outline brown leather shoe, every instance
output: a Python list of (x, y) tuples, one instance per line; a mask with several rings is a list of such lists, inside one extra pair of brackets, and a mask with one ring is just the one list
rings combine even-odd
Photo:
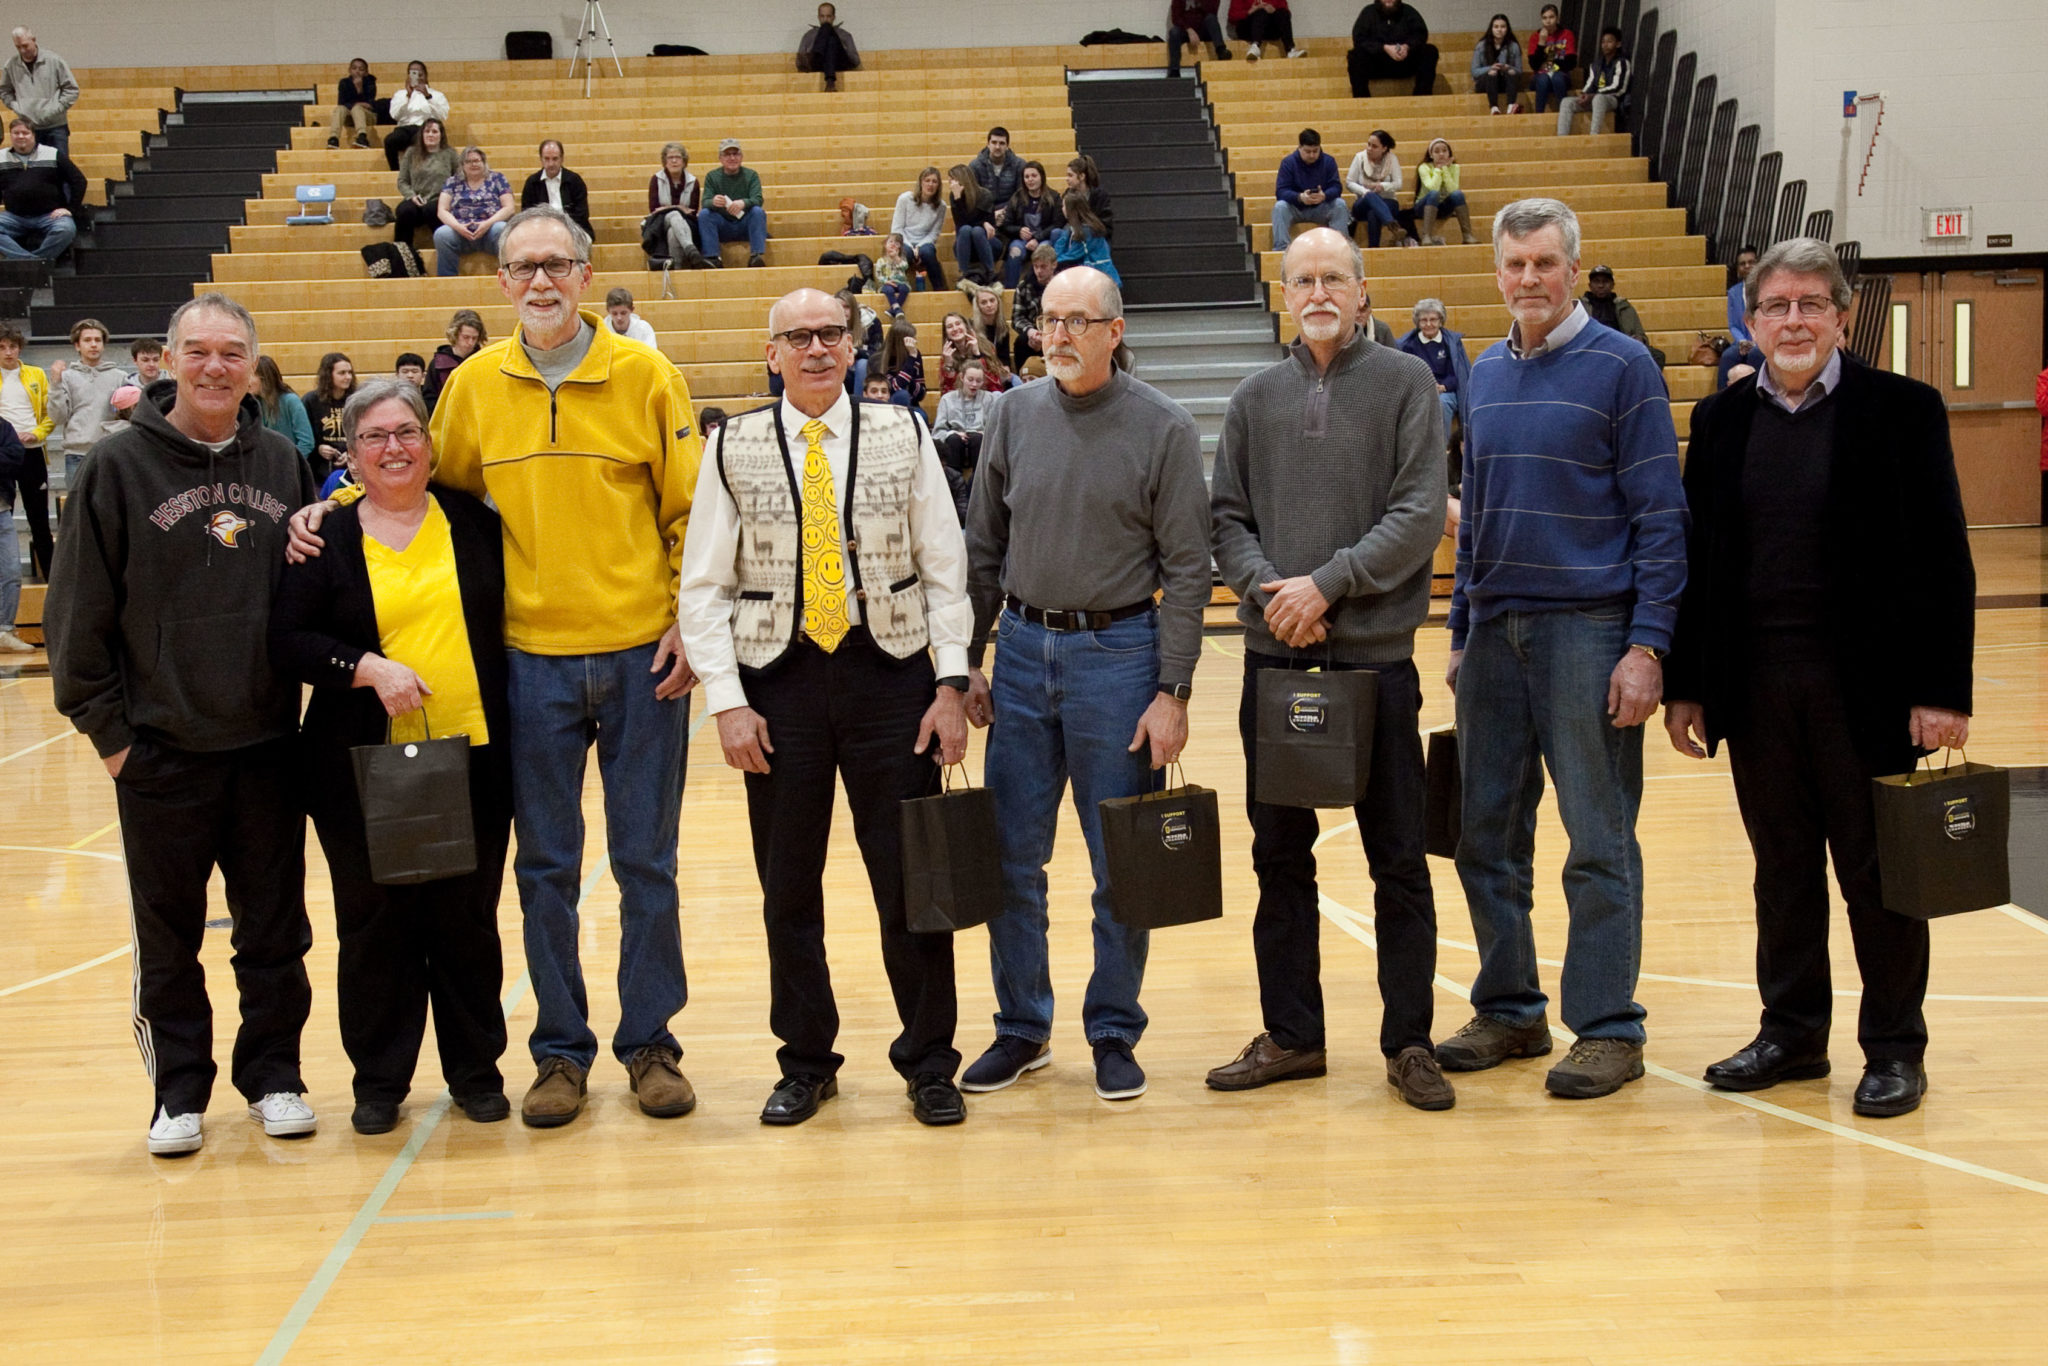
[(647, 1046), (638, 1050), (628, 1062), (632, 1090), (636, 1094), (643, 1113), (653, 1117), (668, 1118), (685, 1115), (695, 1107), (696, 1099), (692, 1085), (679, 1070), (677, 1057), (668, 1049), (657, 1046)]
[(1234, 1061), (1211, 1070), (1205, 1079), (1210, 1088), (1225, 1091), (1252, 1089), (1281, 1081), (1323, 1077), (1327, 1071), (1325, 1049), (1287, 1050), (1278, 1045), (1269, 1033), (1261, 1033), (1250, 1042)]
[(1400, 1092), (1403, 1101), (1414, 1107), (1426, 1111), (1440, 1111), (1452, 1108), (1455, 1103), (1455, 1092), (1441, 1070), (1434, 1054), (1430, 1049), (1412, 1045), (1387, 1061), (1387, 1081)]
[(527, 1126), (539, 1128), (559, 1127), (572, 1121), (580, 1113), (586, 1092), (586, 1070), (570, 1059), (551, 1055), (540, 1063), (536, 1079), (523, 1099), (521, 1112), (523, 1121)]

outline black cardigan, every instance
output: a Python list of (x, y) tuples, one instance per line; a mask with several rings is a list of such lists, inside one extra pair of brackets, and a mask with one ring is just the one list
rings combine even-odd
[[(1933, 387), (1871, 368), (1844, 352), (1836, 403), (1835, 436), (1824, 517), (1825, 605), (1831, 646), (1859, 751), (1874, 764), (1906, 752), (1909, 714), (1914, 705), (1972, 712), (1975, 579), (1943, 400)], [(1684, 482), (1691, 514), (1687, 582), (1666, 667), (1665, 697), (1702, 704), (1710, 753), (1720, 739), (1741, 731), (1746, 674), (1748, 545), (1742, 499), (1742, 477), (1752, 420), (1762, 397), (1753, 375), (1698, 403), (1693, 411)]]
[[(564, 168), (561, 173), (562, 210), (588, 234), (592, 234), (587, 187), (582, 177), (574, 171)], [(521, 196), (521, 210), (549, 203), (542, 171), (535, 170), (524, 183)]]
[[(319, 783), (347, 768), (349, 747), (385, 743), (389, 719), (374, 689), (353, 687), (355, 665), (365, 653), (382, 651), (357, 504), (335, 510), (321, 525), (325, 548), (320, 557), (286, 567), (273, 602), (270, 631), (271, 662), (281, 676), (314, 685), (301, 735)], [(463, 614), (492, 743), (475, 753), (494, 772), (509, 776), (509, 722), (506, 657), (503, 636), (504, 588), (502, 530), (498, 515), (471, 495), (434, 485), (429, 487), (450, 522)]]

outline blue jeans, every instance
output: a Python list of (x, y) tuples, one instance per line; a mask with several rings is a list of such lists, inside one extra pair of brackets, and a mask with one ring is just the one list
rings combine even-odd
[(955, 236), (956, 265), (964, 276), (977, 265), (981, 270), (991, 275), (995, 272), (996, 248), (990, 230), (978, 225), (971, 224), (957, 230)]
[(1354, 205), (1353, 222), (1362, 222), (1366, 225), (1368, 246), (1379, 247), (1382, 229), (1396, 224), (1396, 205), (1394, 201), (1376, 193), (1368, 193), (1357, 198)]
[(988, 786), (994, 795), (1001, 830), (1005, 909), (989, 926), (991, 963), (997, 1003), (996, 1033), (1040, 1043), (1051, 1035), (1054, 1000), (1049, 974), (1046, 864), (1053, 850), (1061, 797), (1072, 777), (1072, 797), (1092, 866), (1094, 967), (1083, 1003), (1084, 1034), (1092, 1042), (1111, 1040), (1135, 1047), (1148, 1020), (1138, 1002), (1150, 934), (1114, 920), (1097, 803), (1156, 790), (1160, 781), (1146, 753), (1127, 752), (1139, 720), (1157, 691), (1157, 613), (1147, 612), (1096, 631), (1049, 631), (1006, 609), (999, 622), (992, 690), (995, 713), (984, 764)]
[[(77, 233), (76, 219), (69, 215), (51, 214), (25, 217), (0, 209), (0, 259), (55, 261), (73, 242)], [(32, 240), (34, 245), (25, 245), (25, 239)]]
[(911, 290), (909, 285), (892, 283), (882, 283), (879, 288), (887, 303), (889, 314), (900, 316)]
[(1535, 101), (1535, 113), (1543, 113), (1553, 98), (1561, 102), (1569, 92), (1571, 84), (1569, 71), (1539, 72), (1534, 74), (1531, 86)]
[(0, 631), (12, 631), (17, 623), (21, 585), (21, 555), (16, 533), (10, 496), (8, 500), (9, 506), (0, 510)]
[(1021, 238), (1010, 241), (1005, 251), (1003, 266), (1003, 282), (1006, 289), (1015, 289), (1030, 261), (1030, 257), (1035, 248), (1048, 239), (1038, 238), (1028, 243)]
[(702, 240), (699, 247), (708, 255), (716, 255), (720, 246), (727, 241), (747, 240), (751, 257), (765, 255), (767, 232), (765, 210), (758, 205), (750, 205), (740, 217), (736, 218), (722, 210), (707, 207), (699, 214), (698, 225)]
[(60, 157), (68, 157), (70, 131), (67, 122), (46, 128), (35, 129), (37, 142), (42, 145), (54, 147)]
[(1482, 960), (1470, 994), (1476, 1012), (1525, 1027), (1545, 1011), (1532, 930), (1534, 835), (1547, 764), (1570, 845), (1562, 876), (1569, 921), (1560, 992), (1563, 1022), (1578, 1036), (1642, 1042), (1644, 1010), (1633, 999), (1640, 964), (1643, 876), (1635, 826), (1642, 790), (1642, 726), (1617, 730), (1605, 710), (1610, 673), (1628, 648), (1629, 608), (1613, 604), (1586, 610), (1507, 612), (1471, 626), (1457, 682), (1456, 711), (1463, 792), (1463, 830), (1456, 859)]
[(1283, 199), (1277, 199), (1272, 212), (1273, 246), (1275, 250), (1284, 250), (1291, 240), (1294, 225), (1299, 222), (1310, 222), (1326, 226), (1348, 236), (1350, 232), (1351, 218), (1349, 208), (1339, 195), (1314, 206), (1299, 206)]
[(1416, 206), (1418, 212), (1424, 208), (1434, 205), (1441, 214), (1450, 213), (1457, 207), (1466, 204), (1466, 198), (1461, 191), (1452, 191), (1448, 193), (1429, 192), (1421, 194), (1417, 199)]
[(919, 291), (930, 289), (944, 291), (948, 286), (943, 267), (934, 244), (926, 243), (916, 247), (913, 254), (913, 289)]
[(1459, 398), (1457, 392), (1440, 392), (1438, 396), (1444, 423), (1444, 431), (1447, 441), (1451, 438), (1459, 407)]
[(597, 1054), (578, 951), (580, 885), (584, 837), (582, 802), (588, 748), (596, 740), (612, 874), (620, 889), (619, 1018), (612, 1051), (623, 1062), (644, 1045), (681, 1050), (667, 1023), (686, 1001), (676, 880), (678, 830), (687, 743), (688, 699), (656, 700), (652, 643), (619, 652), (576, 656), (546, 656), (508, 650), (517, 883), (523, 912), (525, 952), (539, 1012), (529, 1046), (535, 1062), (559, 1055), (588, 1068)]
[(435, 229), (433, 236), (436, 249), (436, 276), (451, 277), (457, 275), (459, 256), (466, 254), (488, 252), (497, 256), (506, 225), (501, 222), (494, 225), (482, 238), (473, 240), (464, 237), (445, 223)]

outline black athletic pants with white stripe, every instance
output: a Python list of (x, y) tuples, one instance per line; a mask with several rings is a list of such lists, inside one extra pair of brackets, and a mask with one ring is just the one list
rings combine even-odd
[(302, 1092), (300, 1037), (310, 1009), (310, 990), (304, 960), (312, 939), (303, 895), (305, 820), (293, 780), (295, 743), (286, 737), (234, 750), (202, 754), (139, 738), (129, 752), (115, 786), (132, 899), (136, 1034), (159, 1106), (174, 1114), (205, 1111), (218, 1069), (212, 1056), (213, 1020), (199, 953), (205, 930), (208, 879), (216, 865), (221, 869), (231, 918), (232, 965), (242, 1013), (229, 1072), (235, 1089), (251, 1101), (277, 1091)]

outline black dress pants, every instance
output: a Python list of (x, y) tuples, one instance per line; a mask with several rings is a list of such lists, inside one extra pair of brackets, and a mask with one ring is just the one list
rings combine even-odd
[(337, 991), (342, 1042), (354, 1069), (353, 1092), (356, 1101), (403, 1102), (410, 1089), (431, 1005), (443, 1077), (456, 1098), (503, 1093), (499, 1064), (508, 1035), (500, 1000), (504, 969), (497, 917), (511, 822), (509, 769), (486, 747), (473, 752), (470, 782), (478, 867), (468, 875), (406, 886), (385, 886), (373, 881), (353, 774), (345, 764), (314, 766), (323, 780), (311, 802), (313, 820), (330, 868), (335, 900), (339, 955)]
[(1747, 720), (1727, 741), (1738, 804), (1756, 860), (1757, 977), (1763, 1002), (1760, 1036), (1794, 1052), (1827, 1047), (1833, 998), (1828, 947), (1830, 904), (1825, 865), (1830, 853), (1844, 900), (1863, 988), (1858, 1025), (1859, 1040), (1868, 1061), (1921, 1061), (1927, 1033), (1922, 1010), (1929, 968), (1928, 924), (1881, 907), (1871, 778), (1906, 771), (1915, 763), (1901, 717), (1896, 752), (1875, 765), (1857, 752), (1834, 664), (1818, 661), (1758, 665), (1747, 680)]
[(1276, 44), (1285, 52), (1295, 47), (1291, 13), (1285, 11), (1255, 10), (1248, 13), (1245, 18), (1233, 25), (1239, 40), (1255, 45)]
[(31, 566), (34, 574), (46, 581), (49, 575), (53, 545), (50, 527), (50, 510), (47, 492), (48, 472), (44, 447), (27, 447), (17, 482), (30, 532), (31, 548)]
[(422, 227), (431, 230), (438, 225), (438, 200), (432, 201), (424, 205), (415, 205), (410, 198), (402, 198), (395, 206), (393, 214), (393, 241), (412, 245), (415, 241), (416, 234)]
[(396, 125), (384, 138), (383, 145), (389, 169), (395, 172), (405, 150), (418, 139), (423, 124)]
[(836, 26), (827, 26), (822, 29), (813, 53), (818, 69), (828, 82), (835, 81), (838, 73), (842, 70), (858, 68), (857, 60), (849, 60), (845, 45)]
[(941, 774), (932, 753), (913, 754), (919, 723), (934, 697), (935, 679), (928, 656), (895, 661), (857, 627), (829, 654), (803, 638), (773, 668), (745, 680), (749, 703), (767, 722), (770, 773), (745, 775), (755, 860), (763, 894), (771, 977), (770, 1026), (782, 1044), (776, 1057), (784, 1075), (833, 1076), (844, 1058), (832, 1049), (840, 1025), (825, 953), (823, 878), (837, 779), (843, 781), (880, 924), (883, 962), (902, 1030), (889, 1047), (890, 1062), (906, 1079), (928, 1071), (952, 1077), (961, 1059), (953, 1044), (957, 1016), (952, 935), (909, 931), (903, 897), (900, 803), (938, 792)]
[(1424, 96), (1432, 93), (1438, 70), (1439, 50), (1434, 44), (1424, 44), (1410, 46), (1408, 57), (1397, 62), (1379, 48), (1362, 49), (1353, 47), (1346, 56), (1352, 94), (1356, 98), (1369, 98), (1371, 93), (1368, 82), (1372, 79), (1409, 76), (1414, 78), (1413, 95)]
[[(1425, 852), (1425, 766), (1419, 726), (1419, 675), (1412, 660), (1377, 667), (1377, 705), (1370, 776), (1365, 794), (1354, 810), (1374, 889), (1374, 926), (1383, 1014), (1380, 1045), (1387, 1058), (1410, 1046), (1430, 1047), (1436, 962), (1436, 916)], [(1247, 762), (1247, 808), (1253, 831), (1252, 857), (1260, 891), (1253, 932), (1265, 1028), (1284, 1049), (1301, 1050), (1326, 1046), (1319, 945), (1321, 919), (1314, 847), (1321, 826), (1315, 810), (1266, 804), (1256, 801), (1258, 673), (1263, 670), (1351, 669), (1359, 667), (1307, 657), (1268, 656), (1248, 649), (1239, 726)]]
[(135, 987), (135, 1032), (154, 1090), (154, 1105), (175, 1114), (205, 1111), (215, 1077), (212, 1013), (199, 954), (205, 931), (208, 878), (217, 865), (224, 879), (241, 1021), (232, 1055), (231, 1080), (236, 1090), (252, 1101), (274, 1092), (304, 1092), (299, 1045), (311, 1003), (304, 958), (312, 939), (303, 895), (305, 822), (295, 779), (295, 741), (288, 737), (234, 750), (200, 754), (138, 738), (115, 784), (131, 892)]

